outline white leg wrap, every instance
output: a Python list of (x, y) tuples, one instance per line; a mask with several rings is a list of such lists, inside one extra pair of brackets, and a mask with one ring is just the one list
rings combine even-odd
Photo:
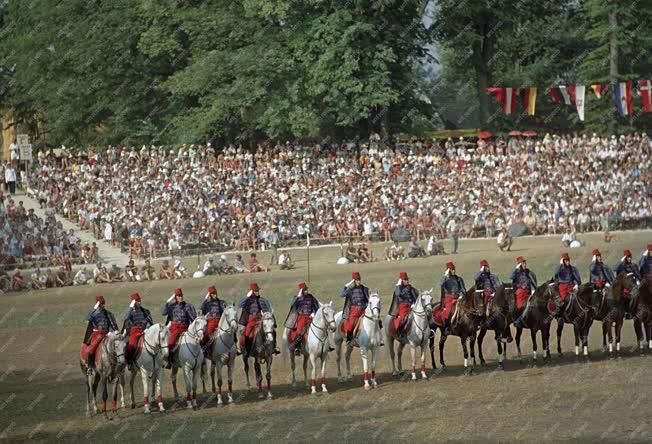
[(583, 352), (584, 356), (587, 356), (588, 354), (588, 346), (584, 346), (583, 348)]
[(499, 354), (498, 358), (498, 362), (502, 363), (503, 361), (504, 363), (504, 356), (501, 352), (501, 354)]
[(613, 344), (611, 343), (609, 343), (608, 348), (609, 346), (609, 351), (610, 353), (613, 352)]
[(575, 354), (578, 355), (579, 355), (580, 351), (579, 350), (579, 346), (575, 346)]
[(619, 353), (620, 351), (620, 342), (617, 342), (616, 345), (616, 349)]
[(533, 359), (536, 360), (537, 358), (537, 351), (533, 351)]
[(464, 367), (468, 367), (468, 360), (466, 357), (464, 360)]

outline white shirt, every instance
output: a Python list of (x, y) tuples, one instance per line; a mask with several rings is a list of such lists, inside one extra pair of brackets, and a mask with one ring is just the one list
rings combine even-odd
[(5, 171), (5, 181), (8, 182), (15, 182), (16, 180), (16, 171), (12, 167), (8, 167)]

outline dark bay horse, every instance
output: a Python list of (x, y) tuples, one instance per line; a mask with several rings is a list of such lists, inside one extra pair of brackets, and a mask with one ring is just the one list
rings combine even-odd
[[(609, 292), (597, 291), (594, 295), (595, 320), (602, 321), (603, 341), (603, 350), (609, 353), (609, 357), (613, 359), (614, 347), (614, 332), (615, 334), (615, 341), (616, 357), (620, 357), (622, 327), (624, 322), (625, 306), (630, 300), (627, 294), (631, 295), (633, 289), (635, 284), (632, 273), (620, 273), (614, 281)], [(607, 335), (609, 340), (607, 345)]]
[[(450, 334), (460, 337), (464, 356), (465, 375), (469, 375), (473, 374), (473, 367), (476, 363), (475, 358), (475, 346), (476, 334), (480, 320), (484, 312), (484, 303), (482, 293), (475, 293), (475, 286), (468, 290), (463, 298), (459, 299), (452, 318)], [(435, 315), (435, 311), (441, 311), (438, 303), (433, 310), (433, 322), (431, 322), (431, 328), (433, 332), (430, 338), (430, 346), (431, 358), (433, 369), (436, 369), (434, 354), (434, 342), (436, 328), (441, 332), (439, 344), (440, 350), (440, 359), (441, 367), (437, 373), (442, 373), (446, 367), (444, 359), (444, 347), (447, 337), (440, 320)], [(471, 360), (469, 362), (469, 351), (467, 347), (467, 340), (469, 340), (470, 346), (470, 356)]]
[[(595, 312), (593, 304), (593, 295), (594, 287), (592, 283), (585, 283), (580, 285), (577, 291), (568, 295), (565, 304), (564, 312), (557, 320), (557, 350), (560, 357), (563, 357), (561, 346), (561, 340), (564, 324), (568, 323), (573, 325), (575, 341), (575, 355), (579, 360), (580, 354), (580, 342), (583, 348), (583, 354), (586, 359), (589, 360), (588, 341), (588, 336), (590, 328), (592, 324)], [(556, 283), (550, 282), (548, 285), (548, 291), (552, 300), (557, 300), (559, 296), (559, 289)]]
[(648, 342), (648, 348), (652, 350), (652, 281), (648, 278), (647, 282), (644, 281), (632, 295), (632, 317), (637, 338), (637, 344), (641, 355), (644, 355), (644, 347), (643, 334)]
[(536, 289), (536, 290), (528, 299), (525, 311), (521, 323), (522, 327), (517, 327), (515, 339), (517, 350), (517, 358), (522, 362), (522, 355), (520, 345), (520, 341), (523, 329), (526, 328), (530, 330), (533, 350), (533, 355), (531, 365), (536, 367), (537, 361), (537, 349), (538, 349), (536, 337), (537, 332), (541, 331), (541, 336), (543, 352), (543, 360), (545, 364), (550, 362), (549, 340), (550, 338), (550, 322), (551, 318), (547, 306), (550, 297), (549, 286), (550, 282), (545, 282)]
[[(510, 326), (512, 319), (514, 300), (513, 285), (511, 283), (501, 285), (489, 301), (486, 308), (485, 314), (485, 318), (480, 324), (480, 331), (478, 337), (478, 352), (481, 365), (485, 365), (482, 349), (483, 339), (489, 329), (495, 331), (495, 340), (497, 345), (498, 359), (498, 369), (504, 370), (505, 348), (504, 343), (512, 341)], [(483, 290), (478, 290), (481, 294)]]

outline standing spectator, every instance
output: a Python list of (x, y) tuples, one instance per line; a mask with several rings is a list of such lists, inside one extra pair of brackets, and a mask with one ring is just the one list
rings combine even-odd
[(15, 195), (16, 185), (16, 171), (13, 166), (9, 162), (5, 167), (5, 179), (6, 185), (8, 190), (11, 195)]
[(268, 239), (271, 251), (270, 265), (274, 265), (278, 258), (278, 254), (279, 238), (277, 229), (277, 225), (272, 225), (272, 229), (271, 233), (268, 237)]
[(452, 242), (452, 254), (457, 254), (458, 245), (459, 227), (456, 221), (455, 217), (451, 217), (446, 227)]

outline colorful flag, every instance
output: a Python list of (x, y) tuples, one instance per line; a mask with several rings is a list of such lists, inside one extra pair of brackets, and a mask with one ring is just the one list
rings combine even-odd
[(487, 89), (487, 91), (495, 96), (497, 100), (501, 102), (505, 114), (510, 114), (514, 111), (516, 111), (516, 98), (518, 94), (518, 88), (504, 87), (492, 87)]
[(644, 112), (652, 112), (652, 80), (639, 80), (638, 85), (639, 85), (639, 89), (641, 96), (643, 108)]
[(519, 95), (520, 93), (523, 109), (529, 115), (535, 115), (535, 109), (537, 93), (537, 87), (527, 87), (519, 89)]
[(603, 93), (606, 93), (608, 90), (608, 84), (603, 85), (599, 84), (592, 84), (591, 87), (595, 95), (598, 99), (602, 98)]
[(574, 100), (574, 93), (575, 91), (573, 86), (569, 86), (561, 85), (558, 87), (561, 96), (563, 100), (566, 105), (570, 105)]
[(584, 121), (584, 113), (585, 91), (585, 85), (576, 85), (574, 89), (574, 101), (576, 105), (580, 121)]
[(559, 89), (556, 87), (549, 87), (548, 89), (548, 93), (549, 93), (552, 99), (553, 103), (558, 104), (561, 102), (561, 97), (559, 93)]
[(632, 82), (630, 81), (615, 83), (613, 90), (614, 94), (614, 100), (617, 110), (621, 116), (625, 116), (633, 113), (633, 101), (631, 87), (632, 89)]

